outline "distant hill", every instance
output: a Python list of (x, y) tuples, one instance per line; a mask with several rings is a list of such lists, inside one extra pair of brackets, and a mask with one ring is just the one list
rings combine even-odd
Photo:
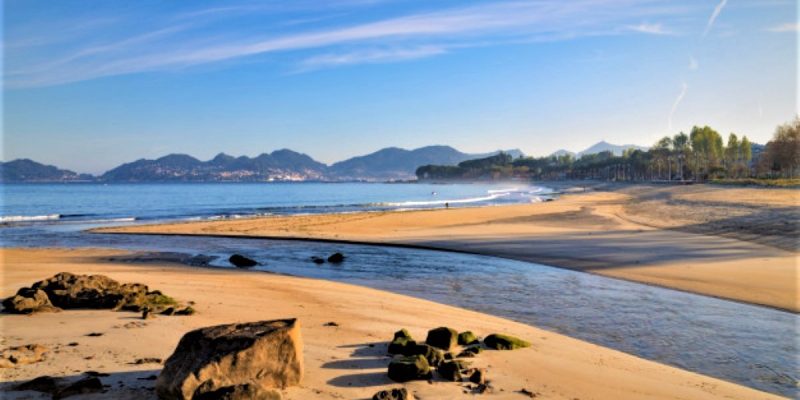
[[(333, 164), (329, 170), (330, 175), (339, 179), (357, 179), (378, 180), (401, 179), (413, 179), (417, 168), (423, 165), (435, 164), (440, 165), (455, 165), (466, 160), (481, 158), (499, 153), (499, 151), (483, 154), (470, 154), (461, 152), (449, 146), (436, 145), (410, 150), (393, 147), (387, 148), (362, 156), (355, 157)], [(514, 149), (506, 152), (515, 157), (522, 155), (522, 151)]]
[[(412, 150), (408, 150), (394, 147), (382, 149), (373, 153), (348, 159), (329, 166), (301, 153), (286, 149), (278, 150), (251, 158), (246, 156), (235, 157), (222, 152), (206, 162), (185, 154), (170, 154), (157, 159), (141, 159), (118, 166), (97, 177), (83, 175), (34, 162), (30, 160), (17, 160), (3, 164), (4, 182), (21, 182), (95, 180), (107, 182), (241, 182), (322, 180), (327, 181), (361, 180), (378, 181), (414, 179), (416, 170), (419, 166), (431, 164), (442, 165), (455, 165), (463, 161), (498, 155), (501, 151), (479, 154), (464, 153), (448, 146), (428, 146)], [(503, 151), (514, 159), (523, 155), (519, 149)]]
[(115, 168), (99, 177), (104, 181), (149, 182), (157, 181), (202, 182), (224, 181), (315, 180), (324, 179), (327, 166), (314, 160), (307, 155), (284, 149), (275, 151), (269, 154), (265, 153), (253, 158), (244, 156), (234, 157), (221, 153), (209, 161), (201, 161), (191, 156), (180, 154), (173, 154), (154, 160), (141, 159)]
[(550, 154), (550, 157), (558, 157), (566, 155), (570, 155), (574, 157), (578, 155), (577, 154), (573, 152), (564, 149), (560, 149)]
[(0, 162), (0, 181), (8, 183), (19, 182), (58, 182), (88, 180), (94, 179), (91, 175), (79, 174), (69, 170), (60, 169), (51, 165), (46, 165), (27, 159), (18, 159), (7, 162)]
[(605, 151), (609, 151), (617, 156), (621, 156), (625, 150), (632, 148), (633, 149), (638, 149), (643, 151), (647, 151), (649, 147), (640, 146), (631, 144), (621, 145), (617, 145), (602, 141), (597, 143), (582, 151), (577, 153), (578, 158), (583, 155), (588, 154), (593, 154), (600, 153)]

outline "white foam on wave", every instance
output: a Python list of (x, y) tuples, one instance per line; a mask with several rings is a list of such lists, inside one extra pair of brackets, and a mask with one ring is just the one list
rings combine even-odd
[(47, 214), (49, 215), (27, 216), (0, 216), (0, 223), (19, 222), (46, 221), (57, 220), (61, 218), (61, 214)]
[(426, 201), (412, 201), (389, 203), (385, 203), (383, 205), (401, 207), (411, 207), (428, 206), (450, 204), (459, 204), (483, 202), (490, 201), (502, 197), (508, 196), (511, 193), (495, 193), (487, 196), (462, 199)]

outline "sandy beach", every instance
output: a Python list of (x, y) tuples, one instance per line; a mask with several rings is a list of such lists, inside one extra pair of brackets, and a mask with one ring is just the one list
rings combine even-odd
[(106, 232), (247, 236), (278, 238), (299, 238), (407, 245), (468, 252), (503, 257), (572, 269), (796, 312), (800, 311), (797, 240), (800, 223), (800, 192), (796, 190), (731, 187), (706, 185), (670, 186), (587, 184), (559, 184), (558, 189), (568, 192), (554, 202), (477, 208), (443, 209), (418, 211), (261, 217), (248, 219), (133, 226), (101, 229)]
[[(101, 380), (110, 386), (107, 393), (86, 398), (154, 398), (153, 381), (145, 379), (159, 372), (161, 364), (133, 365), (139, 358), (168, 358), (182, 334), (194, 328), (216, 324), (293, 317), (299, 318), (304, 339), (305, 377), (300, 387), (292, 387), (282, 392), (286, 399), (328, 398), (367, 398), (382, 388), (399, 387), (386, 377), (386, 342), (397, 329), (407, 327), (413, 335), (423, 336), (428, 329), (443, 325), (472, 330), (481, 336), (498, 331), (531, 340), (533, 347), (509, 352), (486, 351), (473, 360), (474, 366), (488, 368), (494, 391), (483, 395), (494, 398), (525, 398), (518, 391), (524, 388), (544, 399), (769, 399), (777, 396), (667, 366), (504, 319), (395, 294), (340, 283), (255, 272), (189, 267), (163, 261), (141, 264), (114, 261), (127, 254), (118, 250), (0, 249), (2, 260), (2, 297), (11, 295), (20, 287), (61, 272), (103, 274), (123, 282), (141, 282), (183, 301), (194, 301), (197, 315), (140, 320), (138, 314), (100, 310), (72, 310), (28, 316), (2, 315), (3, 347), (34, 343), (46, 345), (51, 351), (43, 362), (0, 370), (6, 386), (42, 375), (74, 377), (91, 370), (111, 374)], [(460, 384), (422, 381), (404, 384), (421, 399), (466, 397)], [(103, 334), (94, 338), (86, 335), (93, 332)], [(324, 326), (335, 321), (339, 326)]]

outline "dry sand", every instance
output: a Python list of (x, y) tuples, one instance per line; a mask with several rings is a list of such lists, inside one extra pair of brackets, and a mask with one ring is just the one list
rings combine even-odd
[[(293, 317), (298, 317), (302, 327), (306, 375), (301, 386), (284, 390), (285, 399), (331, 398), (344, 399), (368, 398), (379, 389), (399, 386), (386, 378), (386, 341), (397, 328), (407, 327), (415, 337), (423, 337), (428, 329), (442, 325), (471, 330), (480, 335), (503, 331), (532, 341), (534, 347), (510, 352), (486, 351), (474, 360), (474, 366), (488, 368), (494, 391), (484, 397), (517, 399), (526, 398), (516, 391), (525, 388), (534, 392), (542, 399), (769, 399), (777, 396), (667, 366), (504, 319), (413, 298), (340, 283), (245, 271), (194, 268), (161, 262), (137, 265), (108, 261), (124, 252), (111, 250), (5, 249), (0, 251), (2, 261), (2, 297), (9, 296), (20, 287), (63, 271), (78, 273), (100, 273), (123, 282), (142, 282), (184, 301), (194, 300), (199, 313), (188, 317), (162, 317), (142, 322), (135, 313), (83, 310), (29, 316), (3, 315), (0, 319), (3, 347), (39, 342), (52, 350), (44, 362), (0, 370), (5, 387), (41, 375), (74, 377), (90, 369), (112, 375), (101, 378), (111, 391), (94, 398), (153, 399), (153, 380), (139, 380), (158, 373), (160, 364), (133, 365), (134, 360), (145, 357), (168, 358), (182, 335), (192, 329), (216, 324)], [(404, 385), (422, 399), (467, 397), (458, 384), (445, 382), (412, 382)], [(98, 337), (85, 336), (91, 332), (103, 333)], [(323, 326), (333, 320), (339, 327)], [(20, 395), (5, 391), (4, 396)]]
[(460, 209), (273, 217), (220, 221), (183, 223), (102, 229), (107, 232), (123, 232), (250, 236), (281, 238), (307, 238), (361, 242), (403, 244), (492, 255), (585, 271), (608, 276), (798, 312), (800, 308), (797, 241), (800, 228), (800, 191), (783, 189), (735, 188), (704, 185), (681, 186), (609, 185), (592, 184), (587, 192), (575, 192), (548, 203)]

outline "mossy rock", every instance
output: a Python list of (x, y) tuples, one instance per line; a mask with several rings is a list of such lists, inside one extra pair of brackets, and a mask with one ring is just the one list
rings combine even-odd
[(471, 345), (479, 342), (479, 338), (470, 331), (466, 331), (458, 334), (457, 343), (462, 346)]
[(442, 378), (443, 379), (449, 381), (458, 382), (462, 381), (462, 377), (461, 370), (463, 369), (463, 365), (457, 361), (446, 361), (437, 366), (437, 371)]
[(452, 328), (444, 327), (439, 327), (429, 331), (425, 342), (426, 344), (448, 351), (457, 344), (458, 332)]
[(432, 346), (425, 344), (416, 343), (412, 342), (413, 344), (408, 345), (404, 350), (403, 355), (408, 356), (422, 355), (428, 361), (429, 365), (433, 366), (437, 366), (444, 361), (444, 352)]
[(483, 348), (479, 345), (473, 345), (465, 348), (459, 353), (457, 357), (459, 358), (470, 357), (475, 357), (475, 356), (483, 351)]
[(532, 345), (528, 342), (523, 340), (509, 335), (499, 334), (491, 334), (484, 339), (484, 343), (488, 348), (498, 350), (511, 350), (529, 347)]
[(469, 377), (470, 381), (476, 384), (482, 385), (486, 383), (486, 371), (482, 369), (475, 369)]
[(388, 345), (388, 354), (401, 354), (408, 355), (406, 349), (410, 346), (416, 345), (416, 342), (415, 342), (409, 338), (401, 337), (397, 337)]
[(409, 332), (404, 328), (394, 333), (393, 339), (404, 338), (409, 340), (413, 340), (413, 339)]
[(427, 380), (432, 378), (432, 374), (430, 366), (425, 357), (421, 355), (416, 355), (412, 356), (408, 356), (398, 357), (392, 360), (388, 367), (388, 374), (389, 378), (397, 382), (405, 382), (415, 380)]

